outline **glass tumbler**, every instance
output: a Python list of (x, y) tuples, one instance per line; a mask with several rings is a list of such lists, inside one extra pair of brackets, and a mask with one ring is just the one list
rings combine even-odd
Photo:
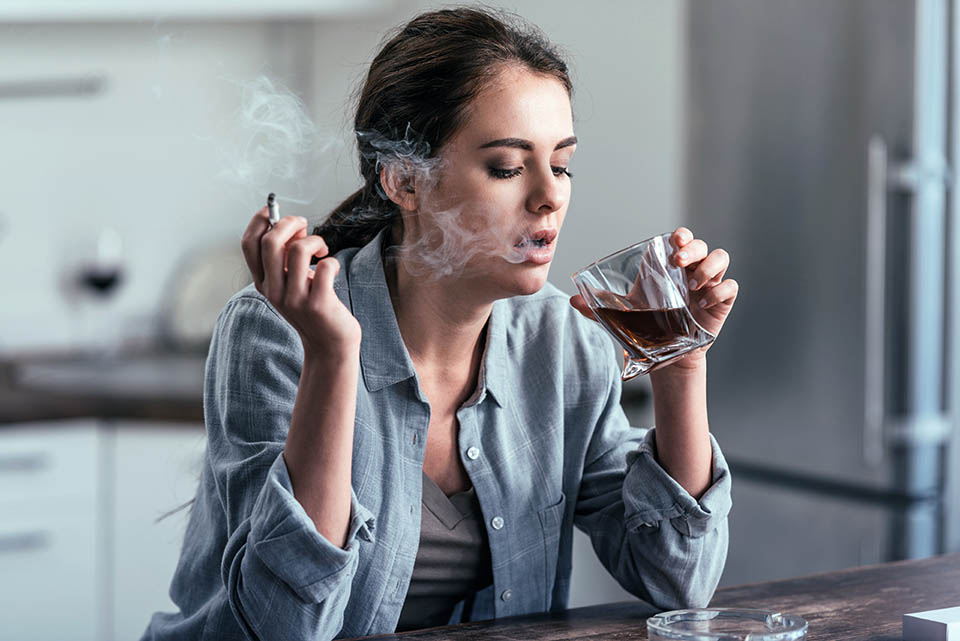
[(640, 242), (607, 256), (576, 272), (572, 278), (578, 290), (598, 321), (619, 343), (624, 352), (623, 380), (648, 373), (692, 351), (712, 343), (716, 338), (698, 324), (689, 307), (690, 296), (683, 267), (672, 265), (671, 258), (676, 249), (669, 243), (670, 234), (664, 234)]

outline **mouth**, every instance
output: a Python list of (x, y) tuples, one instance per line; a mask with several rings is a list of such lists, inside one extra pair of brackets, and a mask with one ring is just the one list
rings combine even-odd
[(514, 248), (543, 248), (547, 247), (554, 242), (558, 234), (557, 229), (540, 229), (521, 238), (514, 246)]

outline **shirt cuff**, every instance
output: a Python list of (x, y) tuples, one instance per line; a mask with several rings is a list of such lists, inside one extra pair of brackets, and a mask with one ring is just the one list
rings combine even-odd
[(701, 537), (715, 529), (727, 516), (732, 505), (731, 496), (731, 480), (728, 466), (717, 442), (711, 433), (710, 438), (712, 450), (712, 484), (698, 501), (694, 498), (662, 468), (656, 459), (655, 429), (650, 429), (644, 436), (638, 448), (626, 454), (627, 472), (624, 484), (625, 522), (627, 529), (631, 531), (643, 528), (657, 528), (663, 520), (669, 520), (672, 526), (682, 534), (693, 537)]
[(374, 542), (375, 518), (369, 510), (360, 504), (351, 487), (351, 517), (345, 546), (341, 549), (318, 532), (314, 523), (294, 496), (288, 470), (281, 452), (271, 466), (264, 486), (255, 504), (251, 518), (251, 533), (247, 543), (268, 569), (283, 581), (305, 601), (318, 603), (324, 600), (343, 578), (345, 574), (352, 574), (358, 555), (356, 539)]

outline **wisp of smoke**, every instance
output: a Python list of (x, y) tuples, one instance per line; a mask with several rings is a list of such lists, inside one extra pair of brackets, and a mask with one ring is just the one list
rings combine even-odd
[(325, 157), (336, 141), (331, 137), (321, 137), (309, 116), (303, 101), (288, 88), (263, 75), (245, 82), (233, 81), (241, 90), (240, 105), (234, 115), (232, 137), (233, 147), (224, 152), (222, 177), (248, 188), (261, 200), (267, 192), (276, 191), (281, 200), (308, 205), (317, 196), (297, 197), (291, 194), (302, 194), (304, 184), (314, 169), (314, 159)]
[(523, 231), (517, 224), (503, 219), (489, 204), (471, 201), (440, 211), (422, 211), (418, 213), (416, 238), (408, 238), (395, 252), (403, 261), (406, 270), (419, 277), (440, 279), (457, 277), (469, 268), (472, 276), (481, 275), (495, 266), (495, 261), (484, 261), (483, 258), (501, 259), (513, 263), (521, 263), (526, 259), (514, 246), (518, 237)]
[[(408, 125), (401, 137), (391, 137), (379, 131), (360, 131), (355, 136), (363, 159), (373, 162), (378, 175), (385, 176), (391, 190), (410, 190), (416, 185), (418, 208), (400, 247), (390, 252), (403, 260), (405, 269), (423, 278), (450, 278), (461, 274), (469, 267), (475, 273), (491, 266), (490, 261), (476, 260), (480, 257), (493, 257), (516, 263), (525, 259), (514, 246), (522, 230), (520, 224), (483, 202), (436, 204), (444, 200), (435, 198), (444, 166), (442, 153), (431, 156), (432, 146)], [(308, 205), (314, 198), (294, 198), (290, 189), (278, 185), (296, 184), (296, 191), (313, 167), (311, 160), (320, 159), (320, 165), (327, 164), (332, 137), (321, 141), (302, 101), (290, 90), (262, 75), (251, 82), (237, 83), (242, 89), (241, 103), (235, 115), (236, 146), (225, 160), (222, 176), (251, 189), (258, 199), (273, 190), (284, 201)], [(393, 207), (365, 206), (351, 211), (343, 222), (348, 225), (383, 223), (395, 215)], [(379, 180), (374, 186), (381, 201), (390, 200)]]

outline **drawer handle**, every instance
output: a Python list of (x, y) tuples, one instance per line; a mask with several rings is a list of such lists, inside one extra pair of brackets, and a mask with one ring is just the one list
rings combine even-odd
[(29, 80), (0, 82), (0, 99), (24, 99), (94, 96), (103, 93), (106, 85), (106, 76), (91, 74), (72, 77), (61, 77), (41, 78)]
[(0, 457), (0, 473), (15, 472), (33, 472), (42, 470), (48, 467), (49, 463), (49, 459), (47, 455), (43, 453), (28, 454), (4, 457)]
[(37, 550), (50, 547), (52, 538), (48, 532), (42, 531), (28, 531), (24, 532), (0, 535), (0, 554), (6, 553), (23, 552)]

